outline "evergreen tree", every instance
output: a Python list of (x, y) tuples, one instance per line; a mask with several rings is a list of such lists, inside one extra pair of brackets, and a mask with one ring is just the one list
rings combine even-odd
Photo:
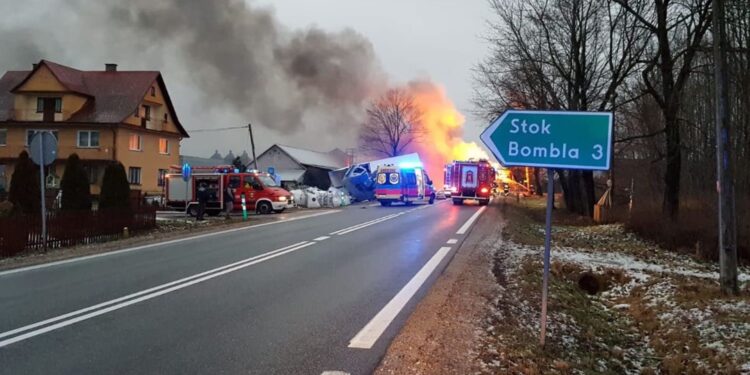
[(225, 156), (223, 160), (224, 160), (225, 164), (232, 164), (235, 158), (235, 156), (231, 150), (230, 150), (228, 154)]
[(209, 158), (214, 159), (221, 160), (223, 159), (222, 155), (217, 151), (219, 150), (215, 150), (214, 154)]
[(233, 160), (232, 165), (233, 165), (235, 169), (239, 170), (240, 172), (244, 172), (246, 171), (246, 167), (243, 163), (241, 159), (242, 158), (238, 156)]
[(91, 204), (90, 184), (88, 174), (84, 168), (77, 154), (73, 153), (67, 159), (64, 173), (60, 185), (62, 192), (62, 197), (61, 206), (62, 210), (91, 210)]
[(130, 208), (130, 186), (124, 166), (120, 163), (116, 163), (107, 166), (104, 172), (99, 208)]
[(14, 212), (30, 214), (38, 213), (40, 208), (40, 186), (38, 166), (35, 165), (26, 151), (22, 151), (19, 155), (18, 159), (14, 168), (9, 189), (9, 200), (14, 204)]

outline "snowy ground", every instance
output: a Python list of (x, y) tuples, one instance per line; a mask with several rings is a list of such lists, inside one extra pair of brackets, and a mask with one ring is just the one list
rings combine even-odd
[[(743, 293), (740, 297), (726, 298), (719, 293), (717, 265), (694, 260), (689, 256), (667, 252), (628, 233), (619, 225), (585, 226), (559, 226), (554, 230), (552, 258), (547, 346), (542, 350), (538, 344), (540, 309), (542, 248), (537, 241), (541, 228), (536, 222), (520, 220), (510, 231), (506, 239), (497, 243), (494, 274), (502, 287), (492, 304), (493, 309), (481, 338), (483, 373), (660, 373), (671, 374), (694, 373), (750, 373), (750, 270), (741, 267), (739, 279)], [(584, 271), (595, 275), (605, 290), (591, 297), (576, 285)]]

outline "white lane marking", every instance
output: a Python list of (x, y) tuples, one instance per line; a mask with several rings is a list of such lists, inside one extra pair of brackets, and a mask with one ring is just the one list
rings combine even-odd
[(461, 235), (466, 233), (471, 226), (484, 211), (487, 207), (481, 207), (477, 212), (472, 215), (456, 233), (457, 234)]
[(372, 203), (374, 204), (369, 204), (368, 207), (374, 207), (382, 205), (379, 203)]
[(407, 303), (424, 283), (450, 251), (451, 247), (441, 247), (437, 252), (397, 294), (372, 319), (350, 342), (348, 348), (370, 349)]
[(447, 242), (447, 244), (456, 244), (458, 241), (458, 239), (449, 239)]
[(338, 232), (337, 235), (344, 235), (363, 228), (383, 222), (389, 220), (393, 219), (400, 216), (404, 214), (405, 213), (401, 213), (385, 217), (375, 221), (367, 223), (351, 228), (341, 231)]
[[(58, 321), (64, 321), (8, 339), (0, 341), (0, 348), (42, 334), (125, 307), (175, 291), (241, 269), (316, 244), (313, 242), (303, 242), (278, 249), (233, 263), (165, 284), (82, 309), (2, 333), (0, 337), (5, 337)], [(68, 320), (64, 319), (87, 312), (94, 311)], [(95, 309), (115, 304), (120, 303), (100, 310)]]
[(298, 217), (271, 222), (253, 225), (245, 227), (231, 229), (203, 234), (177, 239), (161, 242), (144, 245), (93, 255), (79, 257), (53, 262), (26, 267), (8, 270), (0, 272), (1, 276), (44, 268), (70, 263), (134, 251), (160, 246), (170, 245), (187, 241), (245, 230), (294, 221), (340, 212), (342, 210), (332, 210)]
[(345, 231), (359, 227), (379, 222), (384, 220), (385, 219), (393, 218), (394, 217), (400, 215), (404, 213), (401, 213), (397, 214), (393, 214), (389, 215), (362, 223), (361, 223), (344, 228), (330, 233), (330, 235), (334, 235), (339, 234), (344, 231)]
[(320, 236), (322, 237), (318, 237), (314, 239), (312, 240), (314, 241), (321, 241), (331, 238), (328, 236)]

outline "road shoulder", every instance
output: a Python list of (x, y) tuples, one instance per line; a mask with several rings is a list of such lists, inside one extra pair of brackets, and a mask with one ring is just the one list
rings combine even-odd
[(491, 204), (483, 217), (473, 228), (443, 273), (420, 302), (398, 335), (393, 341), (375, 374), (466, 374), (478, 371), (476, 357), (477, 334), (483, 318), (487, 314), (489, 303), (497, 288), (492, 271), (494, 247), (501, 240), (503, 221), (494, 219), (500, 216), (499, 207)]

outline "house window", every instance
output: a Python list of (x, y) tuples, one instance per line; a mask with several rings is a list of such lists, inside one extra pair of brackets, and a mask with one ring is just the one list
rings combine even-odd
[(136, 134), (131, 134), (129, 138), (129, 150), (134, 151), (142, 151), (142, 139), (140, 135)]
[(154, 86), (152, 86), (150, 90), (151, 96), (156, 96), (156, 90)]
[(36, 113), (43, 113), (46, 106), (54, 106), (54, 113), (62, 113), (62, 98), (58, 97), (37, 97), (37, 104)]
[(7, 129), (0, 129), (0, 146), (6, 146), (7, 144)]
[(129, 182), (130, 184), (139, 185), (141, 184), (141, 168), (139, 167), (129, 167)]
[(164, 113), (164, 122), (168, 122), (168, 113)]
[(77, 147), (82, 148), (92, 148), (99, 147), (99, 131), (79, 131), (77, 141)]
[(143, 118), (148, 121), (151, 120), (150, 113), (151, 115), (151, 107), (147, 105), (143, 105), (143, 111), (144, 113)]
[(164, 138), (160, 138), (159, 141), (159, 153), (165, 155), (169, 154), (169, 143), (168, 139)]
[(140, 117), (139, 111), (140, 107), (137, 107), (134, 112), (133, 116), (137, 118)]
[(167, 169), (159, 169), (158, 171), (158, 175), (157, 179), (158, 183), (158, 186), (162, 187), (165, 186), (166, 180)]
[[(34, 135), (39, 131), (47, 131), (45, 130), (27, 130), (26, 133), (26, 144), (24, 145), (28, 146), (30, 145)], [(51, 132), (55, 138), (59, 141), (58, 132), (57, 130), (53, 130), (49, 132)]]

